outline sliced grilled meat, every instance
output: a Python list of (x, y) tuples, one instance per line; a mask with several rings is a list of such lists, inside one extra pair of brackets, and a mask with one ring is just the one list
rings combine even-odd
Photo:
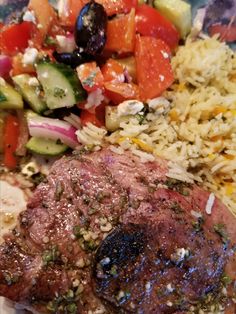
[[(41, 183), (37, 188), (25, 211), (20, 216), (18, 225), (11, 234), (5, 235), (5, 241), (0, 247), (0, 295), (43, 313), (101, 313), (130, 313), (171, 313), (183, 311), (193, 303), (202, 302), (202, 298), (212, 293), (219, 297), (222, 286), (222, 277), (225, 271), (235, 280), (235, 262), (232, 250), (236, 237), (234, 225), (235, 219), (220, 201), (215, 200), (211, 215), (206, 215), (205, 208), (210, 194), (195, 186), (167, 179), (167, 164), (164, 160), (143, 164), (138, 158), (127, 152), (122, 155), (116, 155), (107, 148), (98, 152), (88, 153), (77, 151), (72, 156), (64, 157), (53, 165), (46, 182)], [(181, 292), (176, 292), (167, 297), (156, 295), (158, 291), (170, 284), (181, 290), (182, 302), (177, 298)], [(204, 223), (192, 216), (191, 211), (201, 212), (204, 217)], [(233, 295), (233, 284), (229, 284), (226, 290)], [(184, 254), (183, 261), (178, 261), (179, 254)], [(229, 300), (225, 297), (224, 304)], [(188, 251), (190, 256), (185, 256)]]

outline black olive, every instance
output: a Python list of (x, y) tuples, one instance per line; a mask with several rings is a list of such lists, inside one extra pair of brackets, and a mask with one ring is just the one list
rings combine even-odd
[(82, 9), (76, 21), (75, 28), (75, 39), (77, 46), (83, 48), (85, 53), (87, 53), (91, 55), (95, 55), (100, 53), (103, 49), (105, 45), (106, 39), (107, 15), (103, 6), (95, 2), (91, 1), (91, 2), (85, 5)]
[(83, 63), (87, 61), (88, 61), (92, 60), (91, 56), (82, 52), (81, 53), (79, 49), (77, 49), (72, 52), (73, 53), (59, 53), (56, 51), (53, 52), (53, 56), (56, 60), (57, 62), (62, 63), (63, 63), (72, 67), (73, 68), (74, 68)]

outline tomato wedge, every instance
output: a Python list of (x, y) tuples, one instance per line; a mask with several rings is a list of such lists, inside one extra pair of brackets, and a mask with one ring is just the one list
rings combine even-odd
[(138, 4), (138, 0), (96, 0), (96, 2), (102, 4), (104, 7), (108, 16), (113, 16), (111, 15), (126, 13), (130, 12), (132, 8), (134, 8), (136, 9)]
[(169, 58), (170, 54), (170, 49), (166, 43), (153, 37), (142, 37), (139, 35), (137, 35), (135, 52), (135, 56), (137, 71), (137, 81), (139, 86), (140, 92), (140, 96), (143, 101), (159, 96), (165, 90), (173, 83), (174, 77), (172, 69)]
[(107, 82), (111, 81), (118, 82), (124, 82), (124, 68), (120, 63), (115, 60), (111, 58), (109, 59), (108, 59), (104, 66), (103, 66), (101, 70), (104, 78), (104, 81)]
[(135, 11), (136, 10), (132, 9), (129, 14), (117, 17), (109, 21), (108, 20), (107, 31), (107, 41), (105, 46), (105, 50), (113, 52), (116, 52), (120, 54), (125, 53), (129, 53), (134, 51), (135, 41)]
[(32, 65), (27, 65), (23, 64), (23, 56), (20, 52), (19, 54), (16, 54), (12, 59), (12, 70), (11, 75), (14, 76), (20, 74), (27, 73), (32, 74), (30, 73), (35, 73), (35, 67)]
[(108, 82), (104, 84), (105, 89), (105, 93), (108, 98), (115, 104), (118, 104), (126, 100), (137, 99), (139, 99), (139, 89), (137, 85), (133, 83), (122, 83), (112, 82)]
[(6, 119), (6, 123), (4, 133), (4, 165), (9, 168), (11, 169), (15, 168), (17, 164), (17, 160), (15, 156), (15, 152), (17, 147), (19, 131), (19, 125), (17, 117), (13, 115), (8, 115)]
[(41, 48), (41, 46), (48, 33), (56, 19), (56, 14), (53, 8), (49, 3), (48, 0), (39, 0), (41, 1), (35, 0), (30, 0), (29, 4), (28, 5), (29, 10), (33, 11), (36, 17), (37, 23), (37, 28), (36, 28), (32, 39), (33, 43), (37, 48)]
[(64, 7), (61, 7), (59, 12), (60, 16), (60, 20), (63, 25), (70, 27), (74, 27), (77, 17), (79, 14), (82, 8), (88, 1), (78, 0), (68, 0), (65, 2), (65, 1), (61, 3), (65, 3)]
[(82, 126), (85, 126), (89, 123), (91, 123), (97, 126), (97, 127), (101, 127), (104, 126), (105, 122), (105, 110), (103, 106), (100, 108), (99, 109), (100, 105), (96, 110), (96, 112), (94, 113), (92, 113), (86, 110), (82, 110), (80, 116)]
[(161, 39), (167, 43), (172, 50), (176, 48), (178, 44), (180, 38), (180, 34), (172, 23), (163, 16), (155, 9), (147, 5), (143, 4), (137, 8), (135, 20), (136, 20), (136, 31), (144, 36), (151, 36), (156, 38)]
[(8, 55), (14, 55), (19, 52), (23, 52), (28, 46), (28, 41), (31, 39), (33, 31), (35, 28), (34, 24), (30, 22), (23, 22), (19, 24), (14, 24), (6, 25), (0, 29), (0, 51)]

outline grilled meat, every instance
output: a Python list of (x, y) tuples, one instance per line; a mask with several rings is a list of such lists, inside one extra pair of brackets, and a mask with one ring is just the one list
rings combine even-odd
[(116, 155), (107, 148), (98, 152), (86, 153), (79, 151), (68, 157), (64, 157), (53, 165), (47, 180), (38, 186), (25, 211), (19, 217), (19, 224), (11, 233), (5, 235), (5, 241), (0, 247), (0, 295), (21, 303), (39, 312), (48, 313), (178, 313), (187, 311), (191, 306), (206, 302), (206, 297), (213, 299), (223, 298), (223, 304), (228, 304), (234, 292), (232, 283), (228, 284), (226, 292), (230, 295), (222, 297), (223, 281), (226, 271), (234, 282), (236, 264), (232, 246), (236, 243), (235, 219), (220, 201), (215, 200), (211, 215), (206, 215), (205, 208), (210, 194), (195, 186), (168, 179), (167, 174), (167, 163), (162, 160), (145, 164), (128, 152), (122, 155)]

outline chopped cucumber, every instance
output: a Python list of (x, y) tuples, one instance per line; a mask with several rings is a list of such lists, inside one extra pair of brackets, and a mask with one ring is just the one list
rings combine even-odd
[[(42, 99), (39, 94), (40, 92), (40, 85), (34, 85), (30, 84), (30, 80), (34, 78), (33, 77), (27, 74), (22, 74), (15, 76), (12, 78), (16, 86), (24, 99), (30, 106), (34, 111), (40, 114), (47, 110), (47, 106), (46, 104)], [(36, 82), (37, 84), (37, 79)]]
[(22, 97), (12, 86), (7, 83), (2, 79), (1, 78), (0, 85), (0, 109), (23, 109), (23, 101)]
[(56, 141), (48, 139), (35, 137), (33, 137), (27, 142), (26, 147), (26, 148), (32, 152), (43, 155), (54, 156), (59, 155), (65, 152), (68, 148), (67, 146), (61, 143), (57, 143)]
[(38, 78), (43, 87), (45, 93), (45, 97), (47, 105), (50, 109), (54, 109), (64, 107), (71, 107), (77, 103), (86, 99), (86, 93), (81, 84), (77, 76), (73, 70), (69, 66), (62, 64), (54, 63), (46, 61), (42, 61), (37, 64), (37, 72)]
[(181, 36), (181, 38), (185, 38), (188, 33), (190, 32), (191, 26), (191, 5), (186, 2), (182, 0), (155, 0), (154, 3), (154, 7), (168, 19), (174, 24), (179, 31)]

